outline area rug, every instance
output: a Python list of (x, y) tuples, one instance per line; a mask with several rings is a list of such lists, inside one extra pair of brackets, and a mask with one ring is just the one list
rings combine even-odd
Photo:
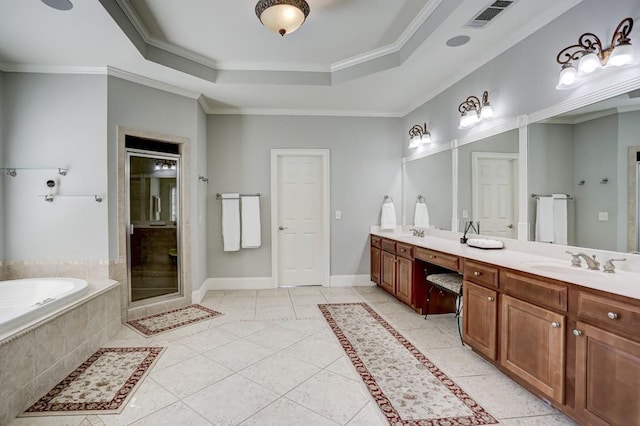
[(161, 347), (119, 347), (117, 348), (101, 348), (81, 365), (23, 413), (20, 417), (33, 416), (107, 414), (118, 414), (126, 407), (128, 401), (160, 355), (165, 348)]
[(137, 320), (128, 321), (126, 324), (143, 335), (146, 336), (152, 336), (201, 321), (217, 317), (224, 314), (197, 304), (193, 304), (189, 306), (145, 317)]
[(478, 425), (499, 423), (491, 415), (468, 395), (425, 356), (365, 303), (347, 303), (318, 305), (337, 338), (382, 411), (391, 425)]

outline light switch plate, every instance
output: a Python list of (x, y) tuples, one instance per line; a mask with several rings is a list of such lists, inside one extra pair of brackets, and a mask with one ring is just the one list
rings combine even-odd
[(336, 220), (340, 220), (341, 218), (341, 210), (336, 210), (335, 213), (335, 218)]
[(601, 221), (608, 221), (608, 212), (599, 212), (598, 215), (598, 220)]
[(467, 219), (468, 217), (468, 210), (462, 210), (462, 217), (463, 219)]

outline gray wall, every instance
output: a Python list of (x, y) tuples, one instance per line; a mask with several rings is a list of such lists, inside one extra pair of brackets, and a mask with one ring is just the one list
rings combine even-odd
[[(517, 130), (512, 130), (469, 144), (464, 145), (458, 148), (458, 217), (462, 223), (466, 220), (473, 218), (472, 200), (472, 152), (516, 153), (519, 153), (519, 136)], [(463, 219), (462, 210), (468, 210), (468, 219)], [(517, 204), (517, 199), (513, 201)], [(517, 210), (515, 217), (517, 220)]]
[[(618, 121), (616, 115), (610, 115), (605, 117), (574, 125), (574, 176), (576, 235), (575, 243), (579, 246), (586, 247), (595, 247), (606, 250), (617, 250), (617, 223), (618, 219), (617, 187), (618, 183), (617, 172)], [(598, 212), (609, 212), (609, 221), (598, 221)], [(608, 178), (609, 182), (605, 184), (600, 184), (601, 178)], [(587, 182), (583, 185), (577, 185), (578, 181), (583, 179)]]
[[(329, 148), (331, 152), (331, 275), (366, 274), (369, 269), (368, 233), (370, 225), (379, 223), (380, 210), (384, 195), (389, 195), (396, 201), (397, 217), (401, 219), (400, 164), (402, 151), (398, 145), (398, 138), (403, 132), (400, 119), (378, 118), (316, 117), (296, 116), (253, 116), (221, 115), (208, 117), (208, 167), (209, 173), (207, 226), (208, 248), (208, 276), (213, 277), (271, 277), (270, 192), (270, 148)], [(246, 249), (233, 253), (222, 252), (221, 221), (221, 203), (214, 198), (217, 192), (261, 193), (262, 246), (257, 249)], [(335, 220), (334, 212), (338, 209), (342, 211), (342, 220)]]
[[(575, 196), (574, 169), (574, 125), (536, 123), (528, 126), (529, 137), (528, 154), (528, 193), (543, 194), (564, 193)], [(575, 202), (568, 201), (568, 245), (575, 245)], [(535, 239), (536, 207), (536, 199), (528, 196), (528, 220), (531, 225), (530, 241)]]
[(107, 220), (108, 202), (96, 203), (92, 197), (58, 197), (50, 204), (38, 196), (49, 192), (45, 182), (50, 178), (58, 183), (57, 190), (60, 194), (107, 194), (106, 129), (106, 77), (93, 75), (62, 75), (18, 73), (4, 73), (3, 78), (2, 108), (4, 152), (2, 162), (5, 166), (42, 168), (60, 167), (69, 168), (68, 176), (59, 176), (55, 170), (19, 170), (16, 178), (4, 177), (4, 201), (5, 205), (4, 232), (5, 258), (20, 260), (36, 259), (43, 260), (108, 260), (108, 248)]
[[(415, 124), (427, 121), (435, 143), (442, 144), (494, 126), (502, 120), (537, 111), (563, 101), (583, 96), (593, 90), (593, 86), (587, 84), (573, 90), (555, 90), (560, 67), (554, 59), (561, 49), (575, 43), (582, 32), (588, 31), (600, 35), (608, 44), (610, 36), (621, 19), (627, 16), (640, 17), (640, 2), (633, 0), (604, 1), (600, 0), (584, 0), (583, 2), (474, 72), (448, 88), (431, 100), (404, 117), (404, 133)], [(481, 123), (471, 129), (458, 129), (458, 105), (469, 95), (481, 96), (484, 90), (489, 91), (489, 99), (494, 109), (496, 117)], [(637, 76), (637, 66), (616, 71), (621, 80)], [(405, 157), (414, 151), (407, 148), (408, 142), (405, 137), (402, 143)], [(634, 43), (636, 54), (640, 54), (640, 44)]]
[[(5, 260), (5, 236), (4, 231), (5, 227), (4, 214), (4, 188), (5, 180), (9, 177), (2, 171), (2, 176), (0, 176), (0, 261)], [(0, 166), (4, 167), (6, 164), (4, 150), (4, 134), (5, 130), (4, 107), (4, 93), (3, 89), (4, 81), (4, 73), (0, 70)], [(3, 268), (0, 268), (0, 279), (3, 279)]]
[(190, 180), (191, 202), (190, 229), (182, 230), (190, 236), (192, 254), (193, 290), (199, 288), (202, 282), (195, 281), (197, 277), (201, 278), (201, 267), (198, 256), (194, 256), (201, 249), (199, 241), (200, 226), (198, 218), (203, 207), (198, 201), (199, 190), (201, 185), (198, 181), (198, 174), (206, 175), (206, 170), (202, 170), (202, 162), (198, 161), (198, 155), (202, 153), (197, 144), (202, 140), (202, 126), (198, 125), (201, 108), (196, 100), (173, 94), (113, 77), (108, 77), (108, 100), (107, 129), (109, 165), (108, 174), (110, 207), (109, 212), (109, 259), (118, 259), (117, 172), (117, 128), (122, 127), (161, 134), (185, 137), (189, 139), (191, 158)]
[(452, 206), (452, 151), (448, 150), (417, 160), (406, 163), (405, 181), (406, 217), (406, 223), (412, 226), (415, 212), (415, 206), (418, 195), (423, 195), (429, 212), (430, 225), (438, 229), (451, 230)]

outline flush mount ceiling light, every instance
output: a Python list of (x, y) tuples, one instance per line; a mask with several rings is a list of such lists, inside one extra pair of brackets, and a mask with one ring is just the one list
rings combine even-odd
[(281, 35), (290, 34), (299, 28), (304, 22), (310, 11), (308, 3), (304, 0), (261, 0), (256, 4), (255, 11), (256, 15), (263, 25), (272, 31)]
[(422, 145), (425, 145), (431, 143), (431, 135), (427, 128), (426, 122), (422, 125), (415, 125), (409, 130), (410, 140), (409, 148), (416, 148)]
[[(556, 88), (560, 90), (573, 87), (585, 76), (599, 69), (628, 65), (633, 62), (633, 48), (628, 37), (633, 27), (633, 19), (629, 17), (622, 20), (618, 25), (612, 37), (610, 47), (604, 48), (601, 41), (594, 33), (585, 33), (580, 36), (577, 44), (566, 47), (559, 52), (556, 59), (561, 66), (558, 84)], [(578, 61), (577, 70), (573, 65), (573, 61)]]
[(72, 9), (73, 8), (73, 4), (68, 0), (41, 0), (44, 4), (52, 8), (63, 11), (67, 11)]
[(493, 109), (488, 100), (488, 92), (484, 90), (482, 97), (482, 101), (474, 96), (467, 97), (466, 100), (459, 105), (458, 110), (461, 114), (459, 125), (459, 128), (464, 129), (472, 126), (479, 122), (482, 119), (487, 119), (493, 117), (494, 113)]

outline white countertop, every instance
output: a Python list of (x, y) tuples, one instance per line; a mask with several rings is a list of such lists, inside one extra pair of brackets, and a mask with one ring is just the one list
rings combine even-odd
[[(604, 273), (603, 271), (587, 270), (583, 263), (582, 268), (571, 269), (571, 255), (560, 259), (508, 248), (496, 250), (486, 250), (470, 247), (461, 243), (457, 240), (430, 235), (428, 229), (426, 237), (413, 237), (410, 233), (394, 231), (381, 231), (372, 227), (371, 234), (409, 244), (495, 265), (537, 275), (571, 283), (586, 287), (636, 299), (640, 299), (640, 273), (625, 270), (617, 269), (615, 273)], [(552, 270), (543, 270), (537, 266), (547, 267)]]

